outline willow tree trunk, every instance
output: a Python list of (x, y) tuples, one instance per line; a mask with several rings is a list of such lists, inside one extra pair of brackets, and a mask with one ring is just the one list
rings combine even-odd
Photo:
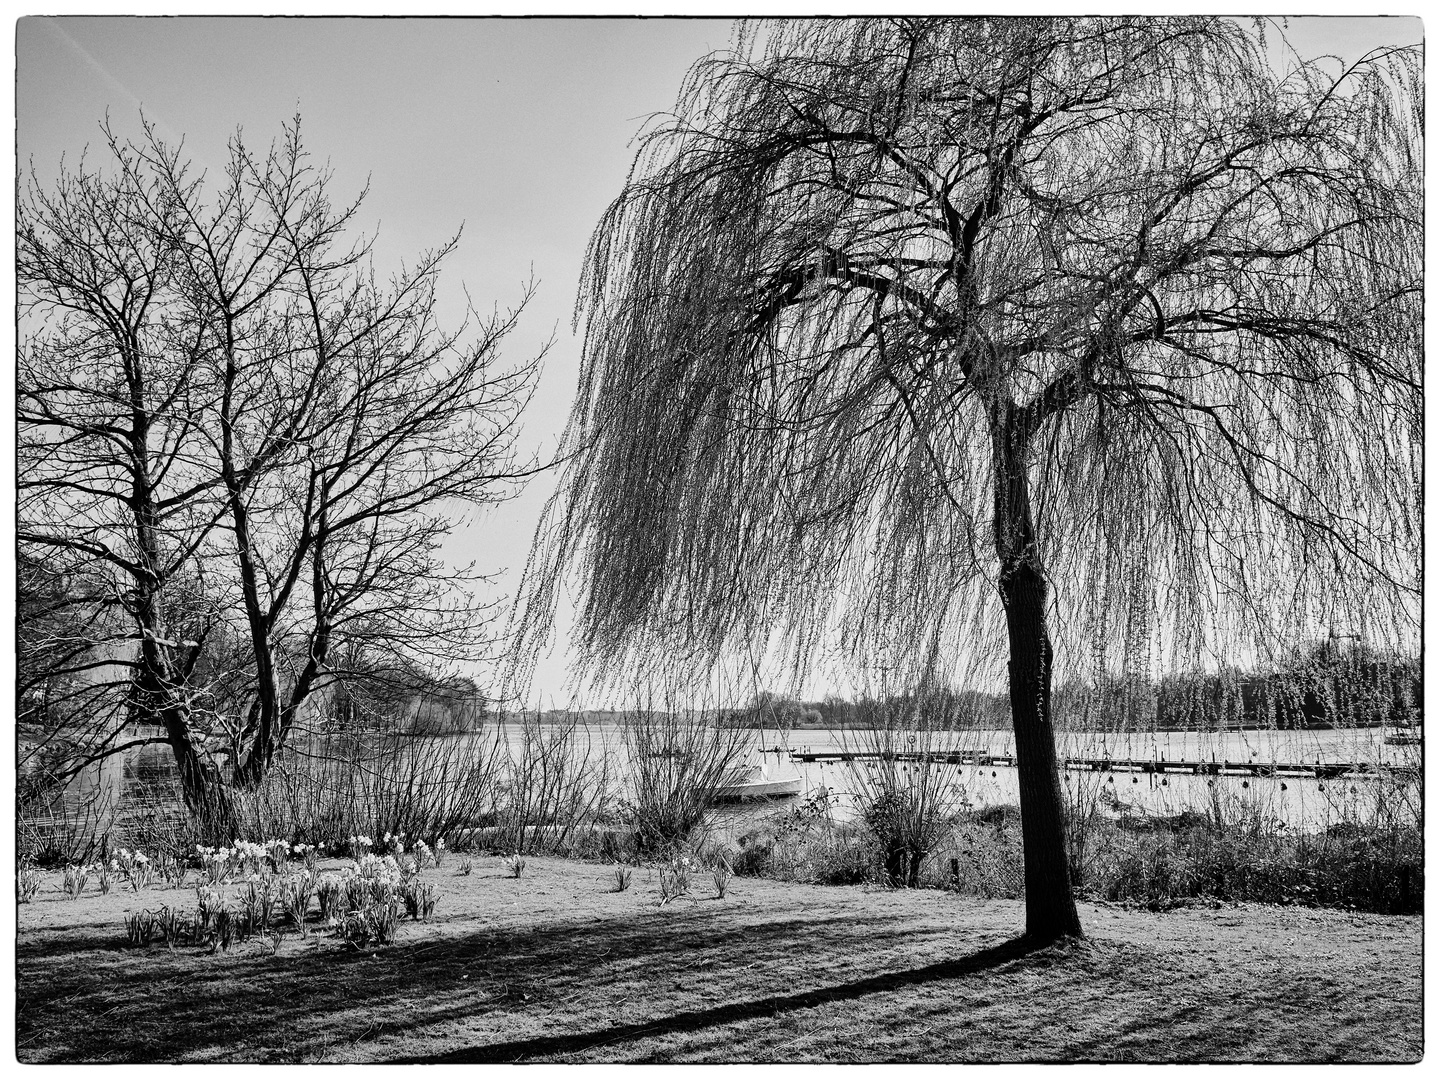
[(1019, 784), (1025, 873), (1026, 937), (1043, 942), (1082, 933), (1070, 880), (1065, 819), (1050, 713), (1052, 650), (1046, 624), (1047, 589), (1036, 543), (1028, 488), (1027, 461), (1029, 433), (1008, 401), (998, 409), (993, 422), (996, 545), (1000, 563), (999, 587), (1007, 623), (1009, 651), (1009, 688)]

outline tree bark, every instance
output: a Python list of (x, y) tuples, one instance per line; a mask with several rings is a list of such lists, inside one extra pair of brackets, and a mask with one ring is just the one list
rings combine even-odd
[(996, 546), (1000, 561), (999, 587), (1006, 616), (1010, 656), (1009, 687), (1019, 786), (1025, 873), (1026, 937), (1040, 942), (1082, 934), (1070, 879), (1065, 818), (1050, 713), (1052, 650), (1046, 623), (1047, 588), (1038, 554), (1029, 497), (1026, 459), (1030, 434), (1008, 401), (996, 410), (994, 425), (995, 507)]
[(211, 843), (226, 844), (238, 837), (238, 820), (227, 788), (214, 761), (195, 747), (190, 737), (188, 721), (175, 710), (164, 710), (162, 720), (177, 763), (185, 805)]
[[(293, 723), (313, 691), (328, 660), (332, 626), (326, 604), (328, 599), (321, 555), (322, 545), (317, 543), (313, 560), (312, 585), (316, 622), (309, 641), (309, 655), (305, 665), (295, 679), (287, 700), (281, 704), (278, 681), (270, 652), (267, 632), (263, 654), (265, 662), (261, 670), (268, 682), (261, 681), (252, 711), (260, 715), (259, 724), (248, 720), (241, 742), (249, 736), (249, 748), (242, 759), (238, 751), (234, 761), (233, 775), (237, 786), (247, 790), (257, 788), (267, 775), (276, 755), (284, 746)], [(262, 656), (261, 646), (256, 645), (256, 659)]]
[(228, 843), (238, 836), (238, 820), (226, 786), (215, 762), (195, 744), (187, 705), (176, 690), (167, 661), (153, 635), (147, 635), (142, 641), (132, 700), (136, 715), (163, 728), (174, 757), (186, 808), (212, 843)]
[(162, 519), (157, 504), (152, 476), (149, 437), (151, 418), (146, 406), (141, 349), (132, 341), (126, 363), (131, 409), (130, 447), (132, 467), (131, 505), (140, 572), (135, 582), (130, 612), (140, 632), (141, 641), (132, 702), (138, 714), (163, 726), (174, 755), (185, 805), (208, 838), (227, 843), (235, 837), (237, 822), (229, 795), (214, 761), (194, 744), (188, 704), (169, 652), (174, 646), (165, 642), (171, 630), (163, 614), (162, 597), (168, 575), (162, 543)]

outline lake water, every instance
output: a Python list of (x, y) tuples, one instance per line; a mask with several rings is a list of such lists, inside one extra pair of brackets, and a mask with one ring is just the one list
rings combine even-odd
[[(1174, 815), (1186, 810), (1209, 812), (1218, 805), (1224, 814), (1261, 813), (1277, 816), (1293, 828), (1311, 831), (1344, 820), (1372, 820), (1381, 798), (1389, 805), (1395, 802), (1390, 782), (1372, 775), (1326, 779), (1307, 777), (1276, 777), (1066, 769), (1060, 775), (1066, 793), (1087, 804), (1092, 800), (1135, 815)], [(1078, 732), (1060, 740), (1056, 751), (1063, 757), (1145, 760), (1280, 763), (1398, 763), (1376, 730), (1291, 733), (1250, 732), (1208, 737), (1193, 732), (1124, 737)], [(1018, 772), (1013, 766), (946, 766), (945, 778), (958, 788), (957, 797), (975, 808), (1019, 803)], [(822, 786), (838, 794), (842, 814), (868, 786), (855, 770), (875, 767), (861, 763), (796, 763), (807, 790)], [(974, 733), (979, 737), (955, 747), (1000, 756), (1013, 754), (1013, 737), (1003, 733)], [(857, 745), (852, 732), (849, 738), (799, 739), (801, 747), (812, 752), (837, 752)], [(1402, 808), (1405, 820), (1418, 820), (1418, 784), (1411, 805)]]
[[(1373, 821), (1381, 802), (1408, 823), (1419, 820), (1419, 782), (1410, 783), (1408, 792), (1396, 793), (1396, 776), (1355, 775), (1329, 779), (1169, 773), (1106, 772), (1063, 769), (1061, 782), (1077, 800), (1096, 799), (1113, 813), (1172, 815), (1187, 810), (1271, 814), (1297, 829), (1317, 830), (1340, 821)], [(1381, 728), (1298, 731), (1180, 732), (1066, 732), (1057, 739), (1057, 754), (1065, 758), (1313, 764), (1419, 765), (1419, 748), (1385, 745)], [(815, 729), (787, 733), (756, 731), (746, 760), (761, 765), (766, 779), (800, 775), (803, 797), (825, 790), (837, 819), (854, 818), (875, 766), (862, 762), (803, 762), (786, 752), (825, 754), (868, 751), (876, 745), (873, 732)], [(939, 766), (957, 801), (977, 809), (1020, 802), (1015, 766)], [(1014, 757), (1013, 733), (1005, 731), (954, 731), (929, 734), (928, 749)], [(587, 730), (593, 748), (607, 752), (622, 783), (627, 759), (620, 725), (599, 722)], [(901, 750), (926, 749), (927, 735), (898, 733), (890, 744)], [(741, 816), (758, 815), (785, 804), (785, 799), (745, 806)], [(918, 776), (921, 764), (900, 764), (901, 777)]]
[[(1383, 803), (1405, 821), (1419, 821), (1419, 781), (1405, 783), (1394, 774), (1331, 778), (1137, 773), (1117, 769), (1112, 772), (1063, 769), (1061, 779), (1069, 794), (1088, 805), (1094, 800), (1111, 814), (1172, 815), (1185, 810), (1271, 813), (1295, 828), (1310, 831), (1344, 820), (1371, 821)], [(1329, 764), (1419, 765), (1419, 746), (1387, 746), (1381, 728), (1304, 731), (1061, 733), (1057, 745), (1059, 756), (1143, 760)], [(873, 763), (800, 762), (788, 752), (823, 754), (868, 751), (876, 745), (873, 733), (851, 730), (796, 730), (787, 735), (761, 730), (746, 739), (745, 761), (762, 766), (764, 778), (801, 777), (803, 797), (825, 791), (837, 819), (853, 818), (866, 790), (873, 790)], [(936, 766), (957, 803), (976, 808), (1019, 804), (1016, 768), (998, 765)], [(117, 795), (139, 777), (172, 771), (168, 747), (156, 746), (128, 754), (123, 764), (112, 760), (72, 783), (67, 801), (96, 791)], [(1013, 734), (1005, 731), (955, 731), (929, 734), (929, 750), (962, 751), (1002, 757), (1014, 754)], [(627, 754), (620, 724), (594, 721), (579, 736), (594, 757), (607, 755), (618, 794), (626, 794)], [(461, 753), (493, 748), (498, 733), (493, 729), (483, 733), (423, 740)], [(749, 803), (723, 813), (732, 825), (794, 804), (794, 799)], [(927, 735), (898, 733), (891, 744), (901, 750), (927, 749)], [(520, 752), (520, 728), (509, 724), (499, 733), (513, 756)], [(920, 764), (900, 764), (901, 778), (920, 777)]]

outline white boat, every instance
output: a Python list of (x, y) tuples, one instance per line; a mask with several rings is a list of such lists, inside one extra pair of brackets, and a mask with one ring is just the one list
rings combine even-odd
[(766, 777), (760, 765), (746, 765), (730, 770), (716, 791), (715, 798), (717, 802), (731, 802), (754, 798), (770, 798), (800, 795), (803, 781), (799, 774), (788, 777)]
[(1388, 745), (1397, 745), (1401, 746), (1418, 745), (1422, 744), (1421, 727), (1417, 724), (1398, 724), (1384, 728), (1383, 742)]

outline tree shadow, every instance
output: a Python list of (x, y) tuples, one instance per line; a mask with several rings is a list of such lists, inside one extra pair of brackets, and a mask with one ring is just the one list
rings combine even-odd
[[(1024, 953), (1016, 942), (955, 961), (828, 986), (863, 963), (873, 970), (903, 963), (916, 948), (940, 951), (954, 938), (944, 926), (917, 927), (907, 915), (757, 919), (736, 909), (706, 908), (684, 913), (562, 920), (512, 932), (432, 923), (433, 933), (374, 952), (344, 951), (327, 938), (300, 946), (293, 941), (272, 957), (251, 946), (208, 957), (195, 948), (133, 948), (120, 945), (120, 927), (112, 938), (37, 935), (22, 942), (17, 958), (16, 1028), (28, 1060), (94, 1060), (103, 1055), (131, 1061), (305, 1059), (331, 1046), (430, 1033), (455, 1023), (469, 1027), (492, 1013), (498, 1026), (523, 1029), (542, 1015), (573, 1027), (594, 1024), (618, 985), (654, 986), (660, 974), (684, 973), (688, 986), (718, 998), (795, 986), (795, 973), (819, 989), (698, 1011), (620, 1029), (478, 1047), (452, 1060), (507, 1060), (528, 1055), (577, 1052), (585, 1047), (668, 1030), (683, 1030), (879, 992), (918, 981), (955, 977)], [(663, 1008), (666, 994), (637, 996)], [(565, 1002), (599, 1003), (577, 1013)]]
[(569, 1035), (549, 1036), (463, 1048), (434, 1055), (390, 1059), (394, 1064), (455, 1064), (520, 1062), (535, 1057), (578, 1054), (593, 1049), (642, 1038), (685, 1032), (761, 1018), (771, 1018), (786, 1012), (895, 991), (911, 986), (973, 975), (1022, 958), (1042, 947), (1022, 937), (979, 951), (965, 957), (814, 990), (678, 1013), (664, 1019)]
[(113, 951), (124, 938), (124, 926), (94, 924), (94, 929), (88, 926), (40, 936), (33, 933), (17, 940), (15, 955), (17, 961), (35, 960), (66, 957), (73, 954), (100, 951)]

